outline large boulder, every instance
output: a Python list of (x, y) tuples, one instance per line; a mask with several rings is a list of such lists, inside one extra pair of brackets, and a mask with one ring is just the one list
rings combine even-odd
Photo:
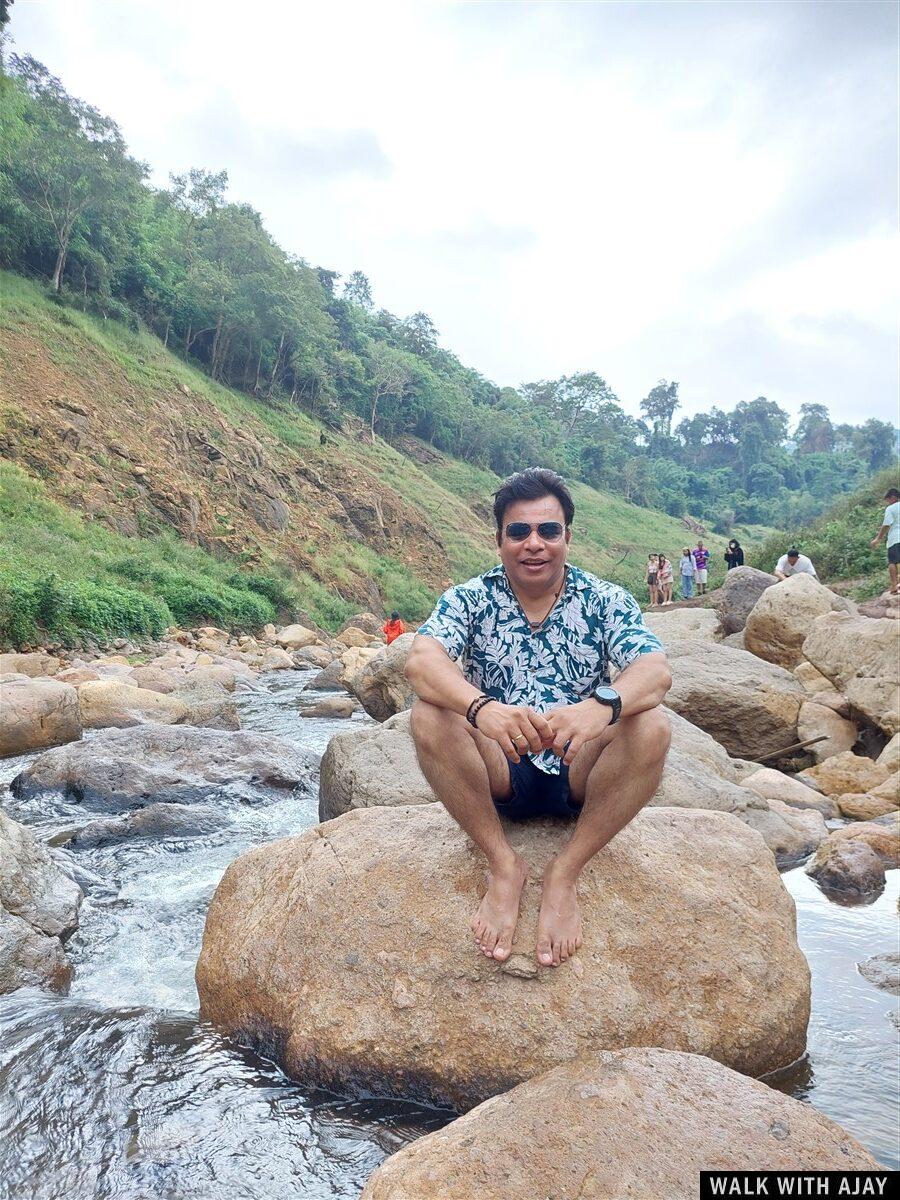
[(360, 648), (369, 646), (373, 640), (372, 636), (366, 633), (354, 626), (349, 626), (336, 635), (335, 642), (343, 645), (348, 648), (358, 647)]
[(150, 724), (124, 729), (106, 729), (87, 741), (57, 748), (35, 758), (10, 784), (14, 795), (23, 797), (42, 792), (60, 792), (68, 798), (118, 810), (133, 808), (149, 800), (185, 803), (221, 794), (224, 789), (249, 791), (257, 787), (294, 788), (308, 783), (313, 767), (308, 757), (280, 739), (259, 733), (229, 732), (194, 727)]
[(822, 844), (806, 867), (806, 873), (817, 879), (821, 887), (827, 891), (845, 892), (860, 895), (871, 895), (880, 891), (885, 885), (885, 868), (878, 854), (864, 841), (833, 840), (829, 838)]
[(71, 977), (71, 969), (61, 943), (77, 926), (82, 893), (75, 883), (68, 879), (29, 830), (13, 821), (0, 810), (0, 995), (22, 986), (45, 986), (58, 991), (67, 991)]
[(727, 572), (723, 584), (714, 594), (713, 604), (718, 615), (723, 635), (731, 635), (743, 631), (749, 614), (764, 591), (778, 582), (775, 576), (748, 566), (734, 568)]
[(824, 794), (834, 798), (850, 793), (867, 793), (889, 778), (890, 773), (885, 766), (868, 758), (846, 751), (829, 758), (822, 763), (801, 772), (798, 778), (807, 781)]
[(468, 925), (484, 891), (484, 860), (442, 806), (427, 805), (356, 810), (298, 836), (256, 848), (233, 862), (220, 883), (208, 912), (197, 976), (202, 1017), (274, 1054), (290, 1075), (345, 1091), (357, 1088), (468, 1107), (586, 1050), (658, 1045), (705, 1054), (748, 1074), (760, 1075), (795, 1060), (804, 1052), (809, 1006), (809, 969), (796, 941), (794, 905), (761, 838), (727, 814), (651, 808), (641, 813), (588, 864), (578, 886), (585, 923), (585, 945), (560, 969), (537, 967), (535, 945), (541, 874), (570, 833), (560, 823), (538, 822), (509, 826), (510, 842), (532, 865), (511, 957), (501, 964), (478, 953)]
[(410, 713), (406, 710), (378, 726), (335, 735), (331, 738), (321, 762), (319, 796), (319, 820), (326, 821), (353, 809), (386, 806), (408, 806), (436, 801), (436, 797), (419, 767), (410, 728)]
[(113, 727), (123, 728), (148, 722), (175, 724), (186, 721), (188, 716), (188, 706), (173, 695), (167, 695), (115, 679), (106, 679), (82, 684), (77, 693), (83, 727), (97, 729)]
[(853, 608), (851, 603), (830, 590), (808, 574), (796, 574), (764, 590), (747, 618), (744, 632), (746, 649), (767, 660), (789, 669), (796, 667), (803, 659), (803, 644), (813, 622), (819, 616), (837, 611), (851, 613)]
[(331, 695), (324, 697), (318, 701), (308, 705), (301, 705), (299, 709), (299, 715), (304, 718), (348, 719), (361, 709), (359, 703), (355, 698), (348, 696)]
[(770, 768), (761, 768), (744, 779), (744, 785), (768, 800), (777, 800), (786, 805), (802, 810), (814, 810), (820, 812), (826, 818), (833, 819), (840, 815), (838, 806), (833, 799), (818, 792), (797, 779)]
[[(196, 668), (170, 697), (181, 702), (188, 709), (183, 723), (193, 725), (228, 730), (240, 729), (240, 721), (232, 692), (215, 679), (205, 673), (214, 668)], [(233, 690), (235, 677), (231, 676)]]
[(7, 678), (0, 683), (0, 758), (12, 756), (80, 739), (82, 735), (82, 722), (79, 709), (79, 693), (73, 686), (54, 680), (32, 678), (22, 675)]
[(877, 761), (886, 767), (892, 773), (900, 770), (900, 734), (895, 734), (886, 745), (878, 757)]
[(900, 621), (889, 619), (874, 619), (842, 613), (830, 613), (816, 618), (803, 644), (803, 654), (845, 695), (852, 707), (890, 736), (900, 732)]
[(376, 720), (383, 721), (403, 710), (411, 708), (415, 695), (404, 674), (407, 657), (416, 635), (409, 633), (400, 636), (391, 645), (379, 650), (353, 677), (349, 688), (356, 695), (366, 712)]
[(852, 820), (869, 821), (891, 813), (897, 810), (898, 805), (891, 800), (871, 794), (848, 793), (840, 797), (837, 802), (841, 816)]
[(384, 619), (370, 612), (362, 612), (350, 617), (342, 624), (340, 633), (349, 628), (355, 628), (360, 630), (370, 638), (374, 637), (380, 638), (383, 634)]
[(311, 645), (302, 648), (294, 653), (294, 664), (315, 667), (320, 670), (327, 669), (334, 660), (334, 654), (325, 646)]
[(260, 663), (260, 672), (265, 673), (274, 671), (295, 669), (296, 664), (292, 655), (286, 650), (279, 647), (271, 647), (265, 651)]
[(710, 608), (693, 608), (648, 611), (644, 615), (645, 624), (659, 637), (665, 646), (672, 640), (688, 638), (700, 641), (706, 640), (716, 641), (720, 632), (719, 616)]
[[(166, 670), (151, 664), (134, 667), (131, 673), (131, 677), (137, 687), (163, 694), (171, 694), (185, 680), (182, 673), (173, 669)], [(78, 682), (88, 682), (90, 678), (82, 678)]]
[(813, 742), (807, 749), (817, 763), (852, 749), (859, 737), (859, 730), (857, 724), (841, 715), (828, 704), (818, 703), (818, 694), (815, 699), (806, 701), (802, 704), (798, 718), (798, 739), (804, 742), (822, 738)]
[(340, 659), (334, 659), (307, 682), (304, 690), (315, 691), (339, 692), (348, 690), (342, 680), (344, 665)]
[(862, 842), (871, 848), (878, 856), (886, 869), (900, 868), (900, 814), (894, 813), (890, 815), (863, 822), (858, 822), (836, 829), (829, 834), (828, 842), (834, 844), (853, 842)]
[(370, 661), (381, 652), (381, 647), (366, 646), (360, 647), (353, 645), (340, 654), (341, 671), (340, 681), (347, 689), (352, 691), (356, 678)]
[(6, 653), (0, 654), (0, 674), (12, 673), (25, 675), (34, 678), (54, 675), (59, 669), (60, 661), (58, 657), (42, 652), (32, 652), (28, 653)]
[(386, 1160), (369, 1179), (360, 1200), (562, 1200), (595, 1200), (630, 1197), (657, 1200), (695, 1200), (701, 1171), (718, 1168), (745, 1172), (766, 1171), (880, 1171), (879, 1162), (840, 1126), (810, 1106), (702, 1056), (653, 1048), (584, 1054), (482, 1104), (439, 1131), (420, 1138)]
[(685, 640), (671, 643), (667, 648), (674, 683), (665, 700), (668, 706), (707, 732), (736, 757), (753, 760), (785, 750), (797, 742), (797, 720), (805, 692), (791, 673), (748, 652), (714, 643)]
[(275, 641), (284, 649), (294, 651), (314, 644), (320, 640), (314, 631), (299, 624), (292, 624), (281, 629), (275, 636)]

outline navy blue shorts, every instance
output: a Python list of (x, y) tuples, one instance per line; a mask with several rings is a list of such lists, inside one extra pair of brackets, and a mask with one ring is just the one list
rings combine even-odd
[(568, 780), (569, 768), (562, 763), (559, 775), (550, 775), (540, 770), (528, 756), (523, 756), (518, 763), (509, 762), (512, 795), (507, 802), (494, 801), (499, 815), (510, 820), (521, 821), (539, 817), (552, 817), (574, 819), (580, 814), (582, 806), (571, 800)]

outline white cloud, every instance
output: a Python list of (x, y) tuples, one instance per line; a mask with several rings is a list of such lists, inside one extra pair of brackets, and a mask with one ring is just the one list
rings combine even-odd
[(158, 181), (189, 166), (228, 167), (235, 198), (254, 203), (281, 244), (320, 265), (369, 273), (378, 302), (402, 314), (424, 308), (461, 358), (502, 384), (592, 367), (606, 376), (631, 410), (660, 375), (678, 378), (688, 410), (765, 395), (795, 409), (805, 400), (825, 401), (840, 419), (897, 416), (896, 126), (897, 122), (896, 8), (889, 4), (268, 4), (86, 0), (76, 6), (16, 4), (12, 28), (19, 49), (36, 54), (73, 90), (112, 114)]

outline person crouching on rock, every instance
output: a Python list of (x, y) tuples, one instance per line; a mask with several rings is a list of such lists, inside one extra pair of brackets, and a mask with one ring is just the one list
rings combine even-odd
[[(447, 590), (417, 634), (407, 660), (406, 676), (418, 698), (412, 708), (411, 727), (420, 766), (438, 798), (487, 857), (488, 889), (470, 924), (478, 947), (487, 956), (502, 961), (510, 957), (528, 865), (511, 848), (499, 818), (561, 817), (576, 822), (570, 838), (544, 872), (536, 955), (541, 966), (558, 966), (582, 946), (582, 932), (576, 885), (582, 869), (646, 804), (658, 787), (670, 738), (670, 724), (660, 705), (672, 681), (660, 642), (644, 623), (639, 605), (627, 591), (566, 563), (575, 504), (562, 478), (550, 470), (531, 468), (506, 478), (493, 499), (500, 564), (478, 577)], [(610, 665), (621, 671), (611, 688)]]

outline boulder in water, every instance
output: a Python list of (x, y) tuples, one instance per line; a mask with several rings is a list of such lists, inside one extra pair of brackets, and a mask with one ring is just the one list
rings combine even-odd
[(860, 974), (877, 988), (900, 996), (900, 954), (896, 950), (886, 953), (875, 955), (859, 965)]
[(292, 624), (281, 629), (275, 636), (275, 641), (286, 650), (294, 651), (315, 644), (319, 640), (318, 636), (314, 631), (299, 624)]
[(468, 1107), (586, 1050), (658, 1045), (704, 1053), (748, 1074), (764, 1074), (803, 1054), (809, 1006), (809, 969), (796, 941), (794, 905), (761, 838), (729, 815), (696, 810), (645, 809), (587, 865), (579, 884), (586, 939), (579, 953), (558, 969), (538, 967), (534, 953), (541, 873), (569, 834), (569, 827), (543, 820), (509, 827), (510, 842), (532, 865), (512, 954), (504, 964), (483, 957), (472, 944), (469, 922), (484, 892), (484, 860), (441, 805), (356, 810), (298, 836), (255, 848), (230, 865), (209, 908), (197, 976), (202, 1016), (275, 1056), (291, 1076), (346, 1091), (358, 1088)]
[(404, 806), (433, 802), (437, 799), (419, 767), (410, 730), (410, 714), (407, 710), (378, 726), (335, 735), (330, 740), (321, 763), (319, 797), (319, 820), (326, 821), (353, 809), (383, 806)]
[(188, 716), (188, 708), (182, 701), (173, 696), (138, 687), (132, 683), (116, 679), (102, 679), (95, 682), (85, 682), (78, 690), (78, 698), (83, 728), (98, 729), (113, 727), (124, 728), (149, 722), (172, 724), (184, 722)]
[(299, 715), (304, 718), (315, 718), (348, 719), (356, 712), (360, 711), (360, 705), (354, 697), (338, 695), (325, 697), (311, 704), (299, 706)]
[(0, 683), (0, 758), (13, 756), (82, 738), (82, 722), (79, 709), (79, 696), (77, 690), (69, 684), (47, 679), (21, 676), (9, 676)]
[(719, 1167), (751, 1173), (760, 1169), (792, 1171), (879, 1171), (880, 1164), (840, 1126), (811, 1107), (700, 1055), (644, 1048), (584, 1054), (484, 1103), (437, 1132), (418, 1139), (386, 1160), (370, 1178), (359, 1200), (538, 1200), (595, 1200), (631, 1197), (652, 1200), (695, 1200), (701, 1171)]
[(863, 841), (836, 841), (829, 838), (822, 844), (806, 867), (806, 873), (817, 879), (821, 887), (827, 891), (846, 892), (861, 895), (869, 895), (879, 892), (885, 885), (885, 868), (877, 853)]

